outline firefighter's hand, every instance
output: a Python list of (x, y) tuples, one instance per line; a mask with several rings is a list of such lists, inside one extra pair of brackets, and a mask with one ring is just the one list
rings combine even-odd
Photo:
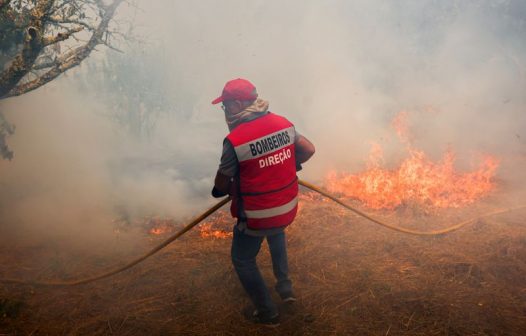
[(296, 172), (301, 171), (302, 169), (302, 165), (298, 162), (296, 162)]
[(214, 183), (214, 187), (212, 191), (212, 196), (217, 198), (225, 196), (229, 193), (230, 182), (231, 178), (223, 174), (218, 171), (215, 178)]
[(221, 191), (214, 186), (211, 193), (214, 198), (219, 198), (223, 197), (227, 195), (228, 194)]

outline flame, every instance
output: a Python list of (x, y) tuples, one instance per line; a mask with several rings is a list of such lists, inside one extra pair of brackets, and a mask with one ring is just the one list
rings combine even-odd
[[(229, 214), (224, 211), (218, 211), (208, 220), (199, 225), (199, 233), (202, 238), (215, 238), (224, 239), (232, 236), (232, 231), (226, 227), (231, 226)], [(163, 218), (157, 216), (153, 217), (145, 218), (144, 224), (148, 229), (148, 233), (152, 235), (161, 235), (174, 232), (175, 229), (178, 225), (174, 218)]]
[(199, 229), (200, 231), (200, 236), (203, 238), (213, 238), (224, 239), (232, 236), (233, 234), (231, 231), (229, 232), (222, 230), (216, 230), (212, 228), (213, 223), (205, 223), (201, 225)]
[(174, 219), (170, 218), (150, 217), (152, 218), (147, 218), (146, 221), (145, 225), (149, 228), (148, 233), (154, 235), (161, 235), (172, 232), (174, 228)]
[(164, 234), (170, 231), (167, 227), (157, 227), (159, 228), (154, 228), (150, 229), (149, 233), (155, 235), (159, 235)]
[(391, 123), (391, 125), (395, 130), (396, 133), (401, 141), (407, 144), (411, 143), (411, 137), (409, 132), (408, 119), (408, 112), (406, 111), (401, 111), (394, 117)]
[(229, 227), (232, 225), (230, 219), (229, 213), (225, 211), (218, 211), (207, 221), (203, 222), (199, 227), (200, 235), (203, 238), (211, 238), (224, 239), (232, 236), (233, 235), (232, 231)]
[(393, 119), (392, 124), (400, 138), (408, 147), (409, 157), (404, 160), (397, 169), (388, 169), (382, 168), (383, 160), (383, 151), (380, 145), (374, 143), (370, 153), (366, 171), (356, 174), (330, 172), (326, 178), (326, 188), (331, 192), (340, 194), (345, 197), (361, 201), (365, 206), (375, 209), (393, 209), (401, 205), (411, 202), (415, 202), (421, 205), (442, 208), (452, 207), (457, 208), (467, 205), (488, 194), (494, 187), (493, 179), (499, 164), (498, 160), (490, 155), (486, 155), (477, 169), (466, 173), (457, 172), (454, 167), (455, 157), (453, 150), (448, 150), (439, 162), (435, 163), (428, 158), (423, 151), (416, 149), (409, 145), (411, 137), (409, 136), (407, 124), (407, 112), (403, 111)]

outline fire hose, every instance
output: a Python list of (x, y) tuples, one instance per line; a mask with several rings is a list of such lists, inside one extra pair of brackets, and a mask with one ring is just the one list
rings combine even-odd
[[(40, 282), (34, 281), (27, 281), (15, 279), (0, 279), (0, 282), (19, 284), (45, 286), (72, 286), (85, 284), (115, 275), (133, 267), (159, 251), (183, 235), (231, 200), (231, 197), (226, 197), (190, 222), (180, 230), (147, 253), (123, 266), (99, 275), (79, 280), (71, 281)], [(456, 224), (444, 229), (429, 231), (423, 231), (413, 230), (389, 224), (374, 218), (363, 212), (345, 203), (314, 185), (299, 179), (299, 184), (318, 193), (327, 198), (337, 203), (360, 216), (389, 229), (404, 233), (421, 236), (431, 236), (440, 235), (455, 231), (470, 223), (474, 222), (479, 219), (520, 209), (526, 208), (526, 206), (520, 206), (512, 208), (497, 210)]]

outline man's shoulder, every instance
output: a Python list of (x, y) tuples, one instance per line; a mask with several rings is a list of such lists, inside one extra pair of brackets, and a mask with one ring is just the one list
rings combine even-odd
[(289, 119), (282, 115), (274, 113), (269, 111), (269, 115), (270, 113), (276, 120), (280, 120), (284, 122), (289, 123), (292, 125), (294, 124), (289, 120)]
[(265, 136), (272, 130), (294, 127), (294, 124), (290, 122), (287, 118), (269, 111), (269, 112), (257, 118), (240, 124), (227, 135), (226, 139), (230, 141), (232, 145), (236, 146), (240, 142), (244, 142), (245, 140), (260, 136)]

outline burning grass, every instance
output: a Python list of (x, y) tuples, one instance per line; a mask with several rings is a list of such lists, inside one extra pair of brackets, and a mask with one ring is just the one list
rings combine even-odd
[[(380, 227), (311, 192), (301, 191), (298, 218), (287, 230), (290, 272), (299, 300), (292, 306), (281, 306), (282, 324), (276, 331), (269, 331), (244, 320), (241, 312), (249, 302), (231, 266), (230, 243), (233, 222), (226, 209), (219, 211), (158, 254), (124, 273), (93, 283), (76, 287), (53, 288), (7, 285), (0, 284), (0, 335), (50, 335), (61, 334), (84, 335), (263, 335), (271, 334), (310, 335), (523, 335), (526, 327), (526, 231), (524, 210), (483, 219), (448, 235), (428, 237), (405, 235)], [(381, 166), (381, 148), (374, 147), (367, 171), (356, 174), (335, 173), (326, 180), (326, 187), (344, 197), (355, 206), (368, 206), (370, 210), (362, 209), (381, 220), (410, 229), (424, 231), (440, 229), (503, 207), (513, 206), (505, 196), (505, 184), (496, 189), (494, 177), (498, 161), (488, 156), (476, 170), (461, 173), (454, 170), (454, 154), (449, 151), (439, 163), (431, 162), (424, 153), (412, 147), (412, 140), (404, 121), (408, 114), (402, 113), (392, 122), (397, 134), (407, 146), (409, 157), (396, 169), (387, 170)], [(147, 252), (186, 224), (173, 218), (149, 217), (134, 223), (116, 221), (115, 243), (110, 246), (95, 246), (88, 251), (75, 251), (59, 242), (37, 245), (21, 241), (0, 241), (0, 277), (68, 280), (99, 274)], [(263, 275), (271, 287), (274, 282), (268, 250), (265, 243), (258, 259)]]
[[(293, 307), (282, 307), (282, 325), (273, 332), (245, 322), (240, 311), (249, 303), (232, 268), (229, 255), (230, 238), (220, 239), (202, 236), (196, 228), (155, 256), (127, 272), (92, 284), (70, 288), (45, 288), (0, 285), (1, 308), (10, 313), (0, 316), (0, 334), (15, 335), (21, 334), (44, 335), (67, 334), (90, 335), (260, 335), (277, 334), (300, 335), (523, 335), (526, 328), (526, 231), (524, 210), (482, 220), (450, 235), (434, 237), (415, 237), (383, 229), (310, 193), (303, 193), (300, 202), (301, 208), (298, 218), (288, 230), (288, 242), (290, 271), (299, 300)], [(134, 247), (127, 256), (108, 253), (102, 258), (95, 253), (72, 253), (57, 246), (24, 246), (22, 242), (0, 246), (1, 276), (49, 278), (68, 278), (94, 274), (141, 254), (165, 238), (144, 231), (134, 238)], [(497, 194), (467, 208), (440, 210), (440, 217), (429, 216), (412, 208), (402, 207), (395, 212), (383, 210), (374, 213), (390, 222), (411, 223), (406, 226), (422, 229), (445, 226), (505, 205)], [(270, 259), (265, 244), (258, 260), (269, 286), (273, 284)], [(224, 212), (216, 214), (209, 224), (230, 221)], [(177, 229), (181, 224), (172, 223)]]
[(331, 192), (347, 198), (361, 201), (366, 206), (373, 209), (394, 209), (405, 204), (414, 203), (423, 208), (459, 208), (473, 203), (479, 199), (488, 195), (495, 188), (494, 179), (500, 161), (496, 157), (489, 155), (483, 155), (480, 166), (468, 172), (461, 172), (455, 169), (455, 155), (453, 149), (447, 150), (439, 162), (432, 162), (423, 151), (416, 148), (412, 143), (412, 137), (407, 123), (408, 115), (407, 111), (400, 111), (392, 121), (392, 125), (399, 139), (406, 147), (408, 157), (402, 160), (398, 167), (390, 169), (383, 167), (383, 148), (378, 144), (373, 144), (367, 163), (367, 170), (354, 174), (342, 172), (330, 172), (325, 181), (326, 188)]
[[(218, 210), (197, 226), (201, 238), (212, 238), (223, 239), (232, 237), (232, 221), (229, 212), (224, 210)], [(177, 221), (173, 218), (149, 217), (151, 218), (145, 218), (142, 225), (150, 235), (159, 236), (167, 236), (172, 234), (179, 230), (186, 222)], [(193, 219), (189, 218), (187, 222), (191, 221)]]

